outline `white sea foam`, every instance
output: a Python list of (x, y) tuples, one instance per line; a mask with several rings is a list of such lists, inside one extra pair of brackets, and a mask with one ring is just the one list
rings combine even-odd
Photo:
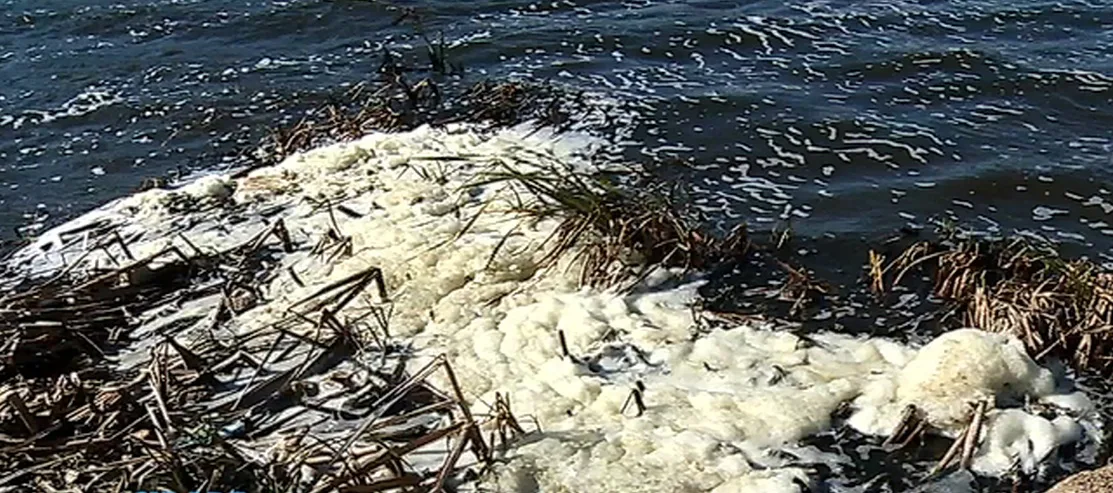
[[(358, 141), (311, 150), (237, 180), (213, 175), (178, 189), (149, 191), (123, 199), (46, 234), (12, 260), (26, 271), (51, 270), (82, 246), (60, 233), (99, 221), (121, 225), (137, 257), (182, 242), (171, 233), (180, 232), (201, 249), (221, 249), (240, 243), (265, 226), (266, 217), (282, 217), (296, 242), (305, 247), (317, 243), (334, 224), (351, 240), (351, 255), (329, 261), (302, 250), (285, 256), (264, 293), (266, 302), (236, 318), (232, 329), (246, 332), (266, 326), (285, 315), (285, 309), (326, 283), (376, 265), (384, 269), (394, 306), (391, 335), (412, 342), (422, 360), (446, 353), (477, 413), (485, 413), (496, 392), (506, 393), (527, 429), (535, 421), (542, 429), (514, 445), (488, 481), (508, 491), (563, 491), (586, 492), (663, 491), (767, 492), (794, 491), (815, 481), (811, 463), (848, 460), (797, 444), (802, 438), (832, 428), (831, 416), (842, 406), (853, 406), (851, 425), (868, 434), (887, 434), (909, 403), (922, 408), (934, 430), (953, 435), (966, 423), (971, 403), (985, 399), (994, 404), (974, 466), (981, 474), (1002, 474), (1016, 462), (1033, 471), (1059, 446), (1093, 434), (1098, 418), (1083, 396), (1057, 394), (1051, 375), (1028, 358), (1017, 340), (975, 330), (950, 332), (920, 349), (885, 340), (823, 332), (803, 339), (770, 322), (711, 329), (700, 324), (692, 308), (700, 282), (661, 269), (629, 294), (577, 287), (571, 264), (544, 271), (539, 266), (558, 220), (525, 220), (509, 211), (514, 199), (504, 184), (474, 184), (485, 170), (507, 165), (526, 171), (546, 161), (591, 171), (591, 153), (601, 145), (583, 134), (552, 134), (523, 127), (485, 133), (465, 126), (439, 130), (425, 127), (404, 133), (368, 135)], [(1022, 405), (1042, 402), (1073, 408), (1051, 420), (1026, 412)], [(646, 408), (640, 416), (628, 400), (639, 385)], [(358, 214), (328, 213), (324, 199)], [(100, 253), (91, 253), (83, 265), (107, 262)], [(571, 357), (564, 356), (557, 337), (564, 333)], [(293, 281), (289, 272), (296, 272), (304, 287)]]
[(119, 95), (100, 87), (90, 86), (58, 107), (47, 110), (27, 110), (19, 116), (0, 115), (0, 128), (10, 123), (16, 130), (29, 121), (33, 124), (41, 124), (65, 118), (80, 117), (97, 111), (102, 108), (118, 104), (124, 101)]

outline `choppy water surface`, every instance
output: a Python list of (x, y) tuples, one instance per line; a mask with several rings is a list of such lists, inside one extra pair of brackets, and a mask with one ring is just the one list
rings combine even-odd
[(1031, 230), (1111, 260), (1113, 144), (1113, 9), (1096, 1), (697, 1), (557, 2), (479, 1), (385, 2), (350, 0), (254, 1), (187, 1), (3, 0), (0, 21), (0, 236), (11, 239), (17, 226), (28, 233), (134, 189), (145, 178), (220, 166), (224, 156), (352, 84), (374, 78), (385, 50), (420, 61), (425, 45), (411, 21), (396, 22), (406, 8), (414, 8), (424, 33), (435, 40), (443, 33), (450, 60), (464, 68), (462, 75), (440, 76), (445, 83), (509, 77), (553, 81), (635, 102), (641, 114), (628, 157), (665, 165), (659, 172), (691, 187), (693, 201), (727, 224), (744, 219), (762, 230), (790, 226), (798, 235), (861, 240), (946, 217), (989, 231)]

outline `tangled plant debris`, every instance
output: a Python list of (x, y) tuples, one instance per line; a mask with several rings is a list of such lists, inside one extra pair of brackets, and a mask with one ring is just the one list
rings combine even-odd
[[(536, 127), (489, 133), (483, 130), (530, 120), (556, 135), (565, 104), (582, 104), (525, 84), (479, 84), (457, 98), (444, 98), (430, 85), (404, 86), (395, 81), (355, 105), (326, 108), (265, 144), (259, 166), (281, 163), (172, 190), (154, 190), (123, 205), (126, 215), (139, 210), (158, 220), (156, 229), (120, 229), (110, 221), (93, 221), (57, 234), (56, 243), (36, 243), (42, 255), (62, 256), (65, 267), (44, 273), (18, 269), (0, 306), (0, 329), (5, 337), (0, 430), (6, 475), (0, 485), (31, 484), (42, 490), (235, 488), (246, 491), (437, 491), (489, 472), (499, 481), (520, 481), (531, 466), (545, 471), (533, 480), (603, 492), (632, 478), (614, 472), (629, 469), (653, 484), (756, 491), (775, 487), (787, 491), (812, 480), (815, 464), (781, 454), (787, 444), (832, 426), (832, 414), (853, 402), (869, 435), (893, 434), (888, 444), (897, 449), (922, 437), (929, 425), (961, 437), (940, 466), (985, 464), (995, 474), (1005, 467), (992, 456), (1013, 442), (978, 447), (978, 434), (1002, 430), (1026, 439), (1028, 410), (990, 407), (1000, 390), (991, 381), (980, 404), (947, 425), (895, 419), (906, 400), (898, 384), (918, 350), (887, 341), (829, 334), (799, 336), (749, 322), (707, 329), (694, 322), (695, 284), (669, 288), (685, 271), (744, 261), (753, 250), (743, 227), (720, 239), (704, 234), (701, 218), (678, 207), (672, 191), (637, 173), (577, 169), (573, 144), (536, 135)], [(788, 277), (777, 293), (796, 310), (831, 291), (807, 270), (767, 255)], [(923, 247), (888, 269), (875, 257), (876, 272), (896, 277), (945, 256)], [(523, 426), (510, 403), (558, 430), (517, 444), (514, 439), (541, 427)], [(353, 139), (375, 129), (401, 130), (421, 123), (438, 124), (407, 133), (368, 135), (346, 145), (300, 153), (323, 143)], [(1024, 460), (1038, 463), (1059, 446), (1081, 438), (1054, 436)], [(245, 224), (263, 225), (254, 237), (226, 246)], [(587, 447), (589, 459), (567, 467), (559, 458)], [(573, 275), (536, 276), (544, 267), (580, 269)], [(598, 430), (612, 442), (599, 447), (581, 429)], [(986, 355), (1007, 346), (988, 338)], [(945, 388), (955, 380), (944, 372), (935, 379)], [(1045, 388), (1033, 398), (1059, 396)], [(25, 251), (15, 261), (36, 263)], [(189, 233), (176, 234), (180, 219)]]
[[(138, 258), (133, 244), (153, 241), (142, 232), (122, 234), (110, 221), (94, 221), (58, 234), (61, 249), (85, 252), (46, 273), (17, 269), (6, 274), (0, 305), (0, 394), (0, 442), (0, 489), (28, 486), (41, 491), (227, 490), (256, 491), (331, 491), (440, 490), (458, 479), (462, 465), (490, 464), (492, 447), (503, 447), (525, 431), (511, 411), (509, 398), (498, 398), (490, 416), (474, 418), (456, 382), (450, 362), (441, 357), (407, 374), (408, 350), (390, 336), (390, 302), (381, 270), (372, 267), (327, 285), (290, 307), (290, 313), (273, 326), (242, 335), (226, 329), (237, 316), (263, 301), (263, 286), (275, 276), (276, 259), (299, 250), (282, 220), (277, 218), (247, 242), (219, 251), (197, 246), (185, 235), (178, 235), (155, 253)], [(370, 132), (472, 121), (499, 128), (529, 119), (555, 125), (561, 112), (556, 90), (516, 83), (480, 83), (446, 106), (431, 80), (409, 87), (398, 79), (367, 96), (357, 87), (344, 105), (326, 105), (292, 128), (274, 132), (259, 148), (257, 167), (273, 164), (289, 155), (330, 142), (350, 140)], [(217, 179), (192, 191), (153, 190), (166, 213), (186, 215), (214, 207), (237, 208), (227, 201), (234, 187)], [(361, 214), (326, 199), (315, 208), (327, 210), (333, 226), (310, 251), (330, 264), (352, 255), (351, 240), (336, 225), (335, 214)], [(415, 468), (410, 457), (440, 443), (452, 447), (440, 466)], [(329, 384), (342, 390), (322, 393), (321, 376), (344, 379)], [(445, 393), (427, 381), (436, 377), (451, 384)], [(333, 426), (336, 415), (354, 426)], [(379, 360), (375, 366), (362, 363), (373, 355)], [(268, 456), (259, 456), (259, 447), (270, 447)]]
[[(746, 256), (750, 247), (744, 226), (740, 226), (722, 239), (701, 232), (702, 223), (698, 215), (684, 212), (672, 198), (675, 192), (645, 176), (629, 170), (607, 174), (601, 173), (585, 174), (562, 168), (559, 162), (552, 162), (548, 168), (525, 173), (509, 166), (486, 173), (477, 184), (504, 183), (521, 192), (522, 201), (515, 206), (516, 212), (537, 218), (560, 218), (561, 223), (550, 242), (547, 264), (569, 253), (579, 260), (581, 285), (612, 286), (618, 283), (637, 284), (651, 268), (677, 267), (687, 271), (704, 269), (723, 262), (740, 260)], [(617, 184), (616, 178), (637, 182)]]
[(495, 128), (507, 127), (527, 121), (559, 130), (566, 129), (571, 120), (570, 114), (598, 111), (586, 102), (582, 94), (563, 91), (551, 86), (519, 82), (501, 82), (485, 81), (474, 84), (457, 93), (446, 94), (432, 78), (426, 78), (414, 83), (408, 82), (400, 71), (384, 70), (385, 83), (376, 85), (358, 84), (338, 98), (313, 110), (294, 125), (270, 130), (260, 146), (247, 155), (254, 163), (234, 176), (244, 176), (253, 169), (276, 164), (289, 155), (331, 143), (349, 141), (373, 131), (402, 131), (425, 125), (441, 126), (454, 123), (475, 122)]
[[(442, 488), (453, 476), (465, 446), (481, 461), (489, 460), (488, 445), (457, 389), (445, 395), (425, 382), (437, 370), (453, 381), (451, 365), (442, 358), (407, 376), (401, 369), (389, 375), (352, 363), (354, 357), (374, 350), (389, 357), (389, 318), (378, 305), (367, 306), (381, 324), (375, 329), (335, 316), (367, 287), (378, 286), (377, 294), (385, 300), (380, 271), (373, 269), (325, 287), (296, 306), (289, 319), (312, 320), (318, 331), (311, 338), (283, 328), (230, 338), (220, 336), (221, 326), (245, 306), (237, 301), (266, 275), (268, 255), (277, 249), (289, 253), (294, 248), (280, 220), (243, 245), (211, 255), (195, 249), (188, 242), (105, 271), (63, 273), (25, 286), (0, 300), (0, 332), (6, 342), (0, 379), (5, 405), (0, 413), (1, 460), (7, 473), (0, 479), (0, 487), (33, 485), (39, 491), (201, 490), (290, 491), (306, 487), (299, 469), (310, 466), (315, 473), (307, 491), (348, 491), (345, 485), (362, 484), (365, 491), (403, 487)], [(447, 439), (456, 447), (435, 476), (420, 475), (405, 465), (405, 456), (424, 446)], [(339, 369), (348, 371), (343, 408), (331, 409), (336, 397), (319, 395), (310, 377)], [(260, 462), (244, 443), (282, 436), (277, 458)], [(336, 412), (362, 424), (352, 433), (320, 429)], [(135, 333), (136, 328), (151, 321), (154, 311), (187, 312), (147, 333)], [(522, 430), (505, 407), (501, 426)], [(130, 256), (126, 241), (112, 245), (118, 255)], [(297, 359), (297, 364), (282, 368), (285, 358)], [(281, 431), (288, 427), (304, 430), (292, 435)]]
[(908, 247), (884, 266), (880, 254), (872, 253), (870, 273), (872, 289), (880, 293), (890, 286), (913, 280), (912, 273), (919, 272), (931, 276), (931, 293), (946, 302), (956, 315), (946, 322), (952, 326), (972, 326), (989, 331), (1013, 334), (1024, 342), (1029, 353), (1038, 360), (1049, 355), (1058, 356), (1072, 363), (1075, 368), (1106, 373), (1113, 369), (1113, 273), (1088, 259), (1064, 259), (1050, 243), (1024, 236), (992, 239), (968, 237), (959, 233), (952, 233), (935, 242), (918, 242)]

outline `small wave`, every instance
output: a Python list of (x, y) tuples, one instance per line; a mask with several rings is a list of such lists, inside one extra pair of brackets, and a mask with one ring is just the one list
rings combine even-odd
[(27, 125), (47, 124), (62, 119), (75, 118), (91, 114), (100, 110), (123, 102), (124, 100), (120, 95), (109, 89), (94, 86), (86, 89), (63, 103), (57, 108), (46, 110), (25, 110), (20, 116), (0, 115), (0, 126), (9, 125), (15, 130)]

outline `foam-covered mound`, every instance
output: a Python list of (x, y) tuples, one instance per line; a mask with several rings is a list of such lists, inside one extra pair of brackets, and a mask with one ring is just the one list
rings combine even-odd
[(998, 401), (1014, 403), (1025, 396), (1040, 397), (1054, 393), (1054, 379), (1049, 370), (1041, 368), (1028, 356), (1019, 340), (1002, 334), (990, 333), (974, 329), (960, 329), (945, 334), (928, 343), (901, 371), (897, 379), (896, 402), (901, 405), (913, 404), (926, 413), (929, 423), (938, 428), (949, 431), (955, 430), (968, 422), (970, 403), (984, 400), (996, 405)]
[(849, 422), (859, 430), (873, 434), (884, 434), (896, 427), (904, 408), (914, 405), (935, 432), (956, 437), (971, 420), (975, 404), (984, 400), (990, 409), (973, 467), (980, 472), (993, 475), (1005, 473), (1016, 464), (1030, 474), (1061, 445), (1077, 441), (1084, 432), (1077, 421), (1065, 415), (1049, 420), (1021, 409), (1026, 404), (1043, 402), (1080, 416), (1092, 416), (1094, 408), (1081, 393), (1064, 394), (1057, 392), (1054, 378), (1049, 370), (1040, 367), (1027, 355), (1021, 342), (1012, 336), (973, 329), (960, 329), (941, 335), (920, 349), (892, 378), (876, 380), (865, 388), (855, 403), (859, 409)]
[[(197, 247), (217, 249), (241, 242), (263, 225), (264, 218), (282, 217), (296, 244), (316, 244), (334, 227), (350, 239), (350, 255), (317, 255), (302, 251), (283, 256), (260, 306), (240, 315), (235, 324), (244, 333), (268, 326), (283, 316), (290, 305), (331, 282), (375, 265), (384, 269), (394, 305), (391, 335), (416, 348), (417, 363), (447, 353), (477, 414), (485, 413), (496, 392), (506, 393), (527, 430), (535, 421), (541, 430), (514, 444), (489, 480), (510, 491), (564, 491), (587, 492), (657, 491), (790, 492), (814, 481), (812, 463), (845, 460), (796, 443), (833, 426), (831, 415), (850, 402), (857, 408), (851, 424), (870, 434), (887, 434), (908, 402), (923, 408), (934, 426), (948, 434), (963, 423), (969, 403), (983, 398), (1002, 406), (1015, 406), (1024, 399), (1071, 401), (1055, 395), (1051, 375), (1030, 360), (1014, 339), (974, 330), (954, 331), (919, 349), (886, 340), (822, 333), (801, 338), (766, 322), (710, 330), (697, 322), (692, 309), (699, 283), (661, 270), (628, 294), (579, 288), (574, 266), (540, 269), (545, 244), (559, 220), (526, 221), (509, 210), (517, 198), (502, 183), (475, 185), (482, 173), (498, 165), (534, 169), (550, 161), (589, 171), (596, 142), (585, 136), (518, 128), (488, 133), (462, 127), (439, 129), (424, 127), (406, 133), (369, 135), (357, 141), (308, 151), (237, 180), (215, 177), (177, 191), (153, 191), (116, 202), (66, 227), (101, 221), (121, 223), (124, 236), (144, 235), (131, 246), (136, 255), (157, 251), (183, 232)], [(1078, 419), (1090, 419), (1085, 410), (1050, 421), (1017, 408), (992, 413), (978, 464), (983, 473), (1001, 474), (1005, 456), (1039, 463), (1058, 445), (1079, 438)], [(44, 269), (68, 248), (56, 229), (15, 259)], [(183, 198), (217, 205), (192, 211), (175, 207)], [(645, 408), (639, 415), (629, 396), (640, 384)], [(341, 214), (320, 205), (327, 201), (357, 213)], [(562, 355), (559, 334), (563, 333), (571, 356)], [(1015, 445), (1030, 440), (1039, 446), (1020, 451)]]
[(944, 334), (920, 349), (893, 378), (879, 379), (870, 384), (857, 401), (860, 411), (851, 419), (854, 426), (869, 433), (880, 434), (895, 428), (905, 406), (915, 405), (935, 429), (950, 436), (956, 434), (968, 423), (973, 402), (986, 401), (992, 404), (1014, 402), (1025, 396), (1041, 397), (1054, 393), (1054, 380), (1050, 372), (1037, 366), (1026, 354), (1018, 341), (1008, 336), (971, 329), (961, 329)]

